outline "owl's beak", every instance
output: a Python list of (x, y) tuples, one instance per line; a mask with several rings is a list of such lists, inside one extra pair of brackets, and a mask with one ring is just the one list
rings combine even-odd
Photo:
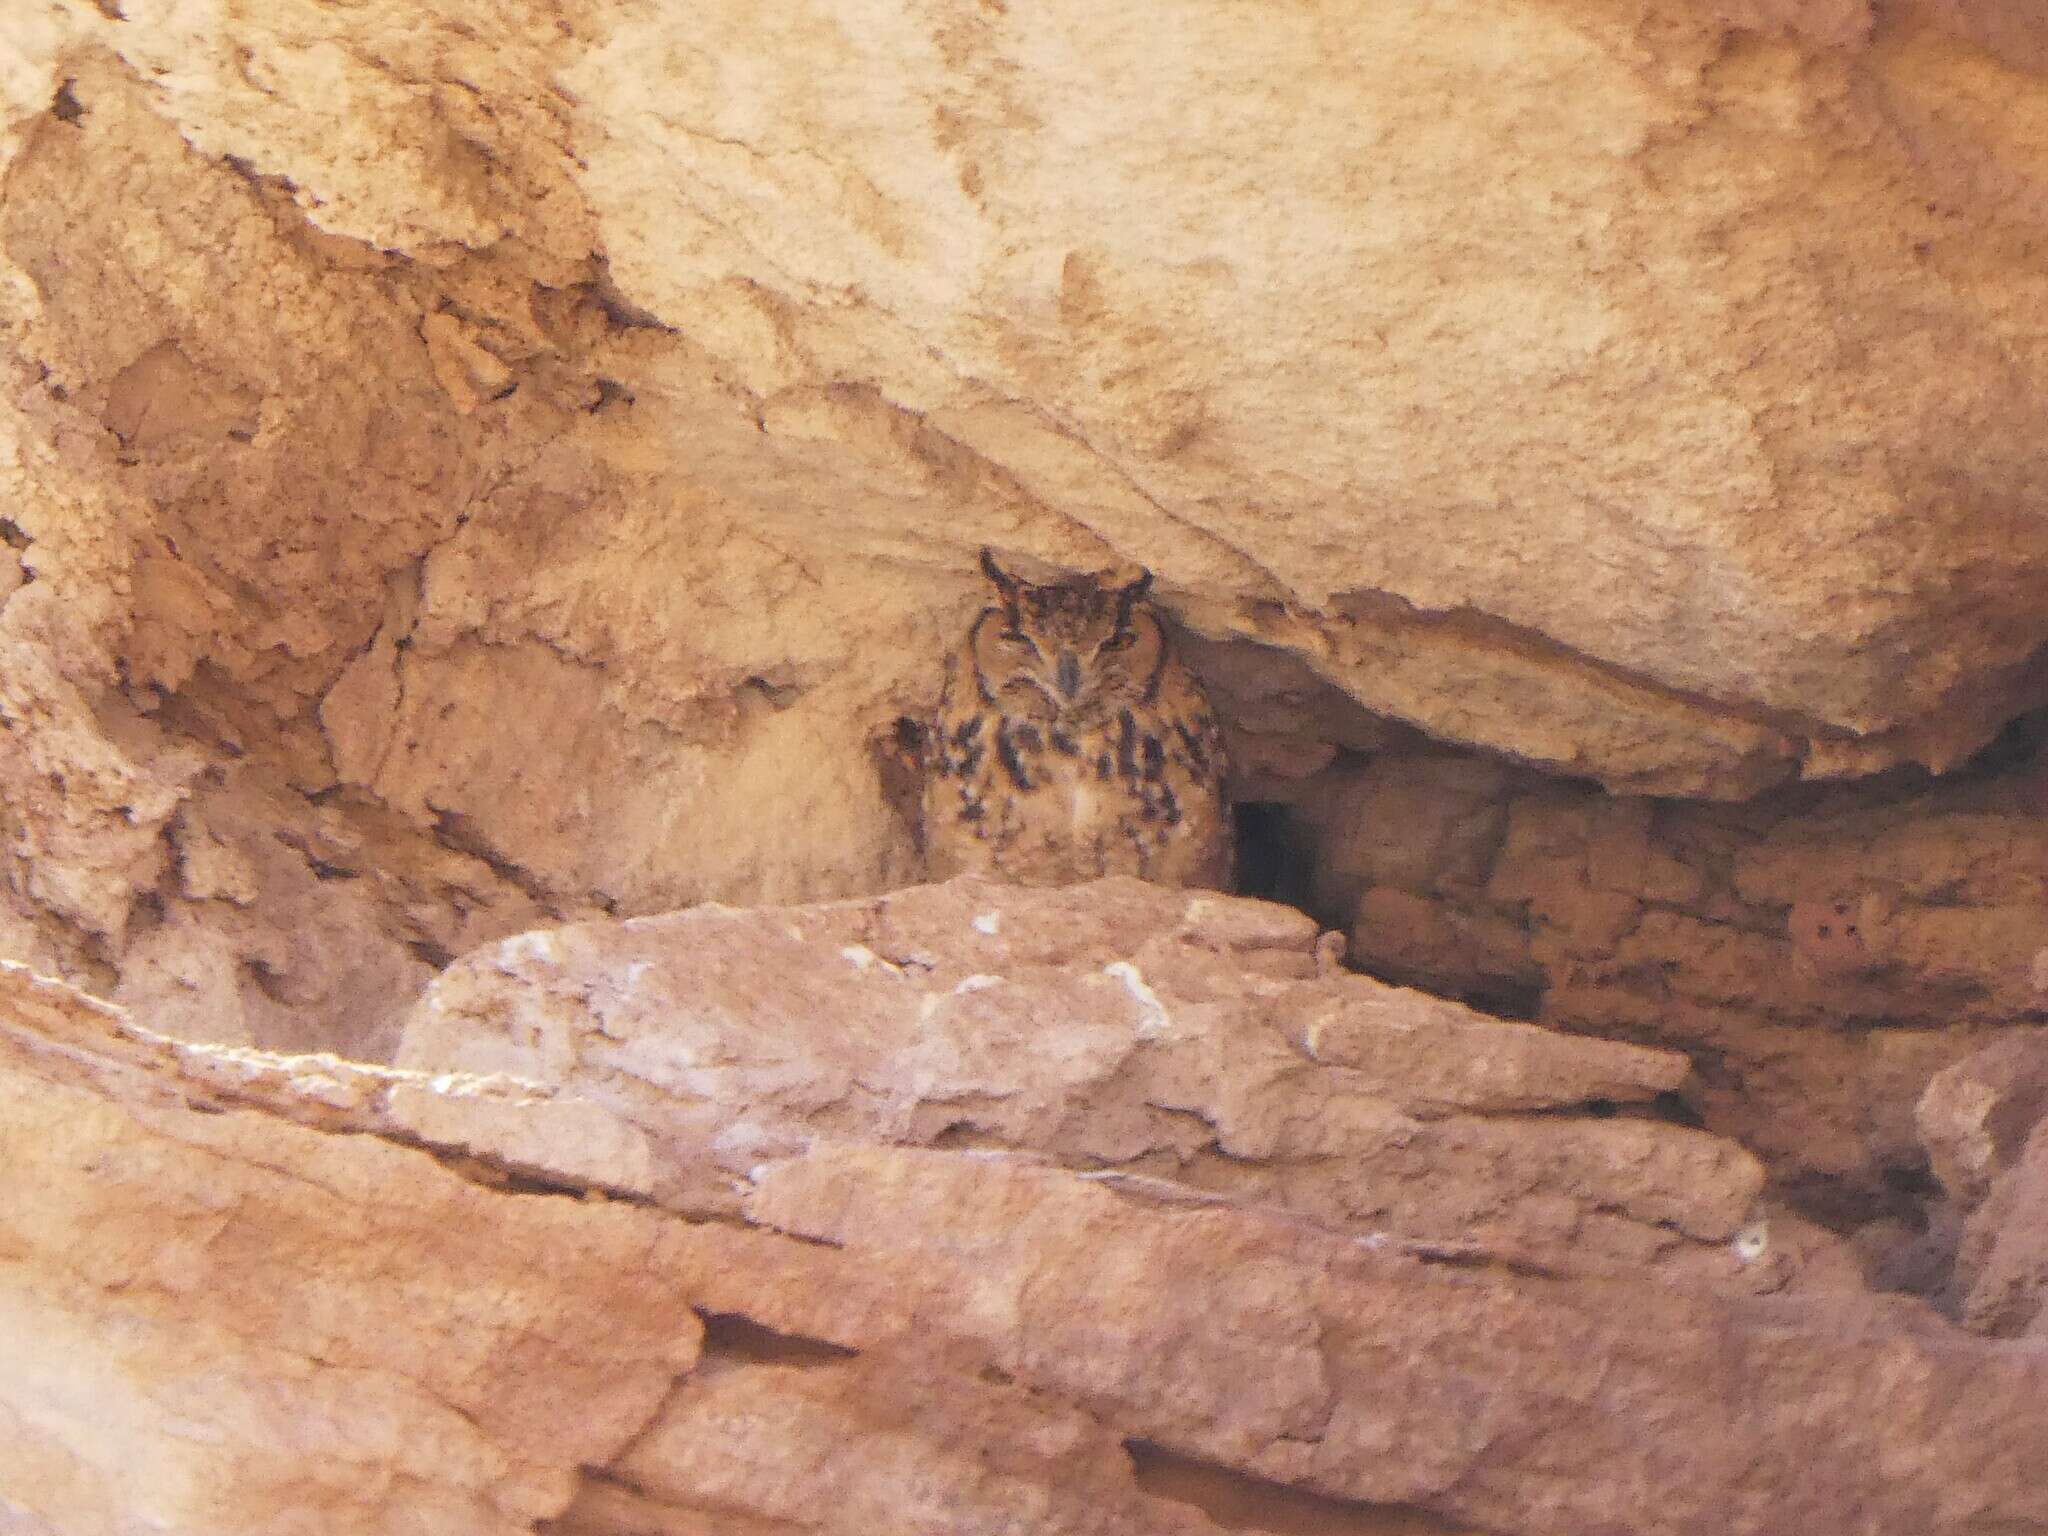
[(1071, 652), (1062, 651), (1058, 654), (1056, 671), (1058, 687), (1065, 700), (1071, 702), (1078, 697), (1082, 681), (1080, 664), (1077, 655)]

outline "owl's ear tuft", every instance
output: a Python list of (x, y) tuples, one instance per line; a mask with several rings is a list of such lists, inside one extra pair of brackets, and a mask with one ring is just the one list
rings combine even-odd
[(1001, 568), (989, 547), (985, 546), (980, 551), (980, 563), (983, 573), (995, 587), (1005, 605), (1014, 606), (1017, 600), (1020, 584), (1019, 579)]
[(1149, 569), (1141, 571), (1138, 577), (1117, 589), (1116, 606), (1119, 625), (1128, 623), (1136, 604), (1147, 596), (1153, 583), (1153, 574)]

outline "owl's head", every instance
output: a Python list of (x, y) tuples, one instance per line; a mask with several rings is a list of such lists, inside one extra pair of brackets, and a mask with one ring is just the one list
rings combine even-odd
[(985, 548), (980, 561), (998, 600), (978, 617), (971, 633), (970, 650), (981, 692), (1006, 712), (1052, 721), (1084, 723), (1114, 714), (1121, 707), (1150, 702), (1166, 662), (1166, 639), (1159, 620), (1146, 598), (1152, 579), (1149, 571), (1117, 587), (1088, 576), (1046, 585), (1032, 585), (1004, 571)]

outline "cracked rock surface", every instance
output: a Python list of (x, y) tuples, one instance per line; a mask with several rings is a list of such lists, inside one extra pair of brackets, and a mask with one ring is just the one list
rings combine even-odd
[[(58, 984), (0, 971), (1, 1319), (13, 1368), (0, 1377), (0, 1490), (51, 1531), (560, 1533), (1450, 1531), (1706, 1533), (2008, 1531), (2042, 1528), (2048, 1358), (2027, 1341), (1982, 1339), (1825, 1265), (1765, 1296), (1675, 1256), (1725, 1243), (1747, 1157), (1701, 1133), (1645, 1121), (1629, 1158), (1601, 1160), (1571, 1139), (1589, 1092), (1626, 1100), (1670, 1079), (1670, 1057), (1480, 1019), (1319, 966), (1313, 929), (1265, 906), (1105, 882), (1078, 893), (1083, 923), (1042, 894), (962, 881), (881, 901), (573, 927), (491, 947), (459, 965), (410, 1026), (405, 1069), (173, 1042)], [(1491, 1158), (1419, 1172), (1359, 1155), (1379, 1205), (1344, 1204), (1338, 1158), (1284, 1178), (1312, 1121), (1342, 1140), (1393, 1119), (1500, 1131)], [(1221, 1174), (1169, 1087), (1186, 1052), (1264, 1052), (1247, 1103), (1192, 1105), (1211, 1137), (1242, 1137)], [(1608, 1234), (1546, 1248), (1517, 1213), (1531, 1199), (1610, 1214)], [(1686, 1154), (1720, 1162), (1723, 1185), (1676, 1204), (1657, 1190), (1665, 1166)], [(1435, 1228), (1451, 1194), (1494, 1221), (1454, 1246)], [(537, 1081), (430, 1061), (470, 1042)], [(889, 1019), (937, 1016), (922, 1053), (891, 1039)]]
[(704, 910), (519, 935), (464, 959), (437, 979), (408, 1023), (397, 1064), (423, 1073), (510, 1074), (602, 1103), (641, 1129), (659, 1151), (655, 1190), (678, 1208), (729, 1215), (743, 1204), (743, 1180), (756, 1164), (832, 1140), (1031, 1153), (1142, 1189), (1274, 1206), (1364, 1237), (1568, 1273), (1650, 1270), (1755, 1289), (1784, 1282), (1774, 1264), (1751, 1269), (1729, 1241), (1758, 1214), (1763, 1167), (1733, 1143), (1636, 1114), (1687, 1080), (1690, 1063), (1676, 1053), (1581, 1039), (1494, 1019), (1341, 971), (1308, 918), (1284, 908), (1112, 880), (1060, 891), (1027, 891), (966, 879), (874, 899), (777, 911)]
[[(1085, 4), (672, 6), (653, 0), (5, 0), (0, 30), (0, 961), (0, 1020), (0, 1529), (30, 1533), (711, 1532), (1362, 1530), (1964, 1532), (2039, 1530), (2046, 1142), (2030, 1064), (2048, 992), (2048, 542), (2038, 458), (2048, 416), (2048, 24), (2027, 0), (1405, 0), (1278, 7), (1186, 0), (1157, 28)], [(981, 591), (978, 546), (1035, 575), (1144, 566), (1226, 728), (1261, 879), (1314, 915), (1109, 886), (1061, 899), (919, 880), (903, 748)], [(1343, 973), (1315, 925), (1345, 930), (1351, 962), (1438, 1000)]]
[(1736, 807), (1608, 795), (1474, 755), (1408, 741), (1353, 754), (1296, 781), (1289, 847), (1308, 872), (1297, 894), (1324, 921), (1349, 931), (1351, 959), (1380, 975), (1564, 1028), (1683, 1049), (1697, 1068), (1682, 1094), (1708, 1128), (1735, 1138), (1767, 1160), (1779, 1181), (1838, 1207), (1885, 1202), (1886, 1181), (1924, 1182), (1927, 1158), (1913, 1114), (1930, 1078), (2009, 1030), (2035, 1030), (2041, 1013), (2032, 960), (2048, 941), (2048, 829), (2038, 719), (1982, 764), (1939, 781), (1910, 778), (1779, 792)]
[(916, 877), (916, 854), (876, 772), (875, 746), (934, 690), (939, 650), (974, 609), (976, 545), (1073, 571), (1143, 563), (1193, 635), (1288, 662), (1374, 716), (1625, 790), (1724, 799), (1789, 781), (1958, 762), (2042, 694), (2048, 536), (2036, 512), (2044, 350), (2038, 244), (2042, 21), (2022, 5), (1851, 0), (1416, 0), (1251, 20), (1221, 2), (1185, 7), (1167, 44), (1112, 35), (1086, 5), (936, 16), (914, 5), (676, 12), (641, 0), (287, 0), (215, 13), (163, 0), (23, 0), (0, 49), (0, 738), (7, 951), (162, 1018), (260, 1044), (387, 1053), (395, 1018), (447, 957), (543, 919), (884, 890)]
[(2048, 1047), (2030, 1031), (2008, 1034), (1936, 1076), (1918, 1106), (1917, 1122), (1949, 1201), (1931, 1233), (1954, 1248), (1953, 1266), (1947, 1276), (1945, 1302), (1967, 1326), (1991, 1335), (2048, 1337)]

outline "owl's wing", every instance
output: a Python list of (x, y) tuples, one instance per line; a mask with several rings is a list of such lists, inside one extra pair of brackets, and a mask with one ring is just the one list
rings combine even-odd
[(1206, 701), (1197, 696), (1169, 715), (1166, 745), (1169, 757), (1194, 784), (1220, 788), (1228, 772), (1227, 754), (1220, 725)]
[(937, 776), (955, 778), (969, 776), (978, 766), (987, 745), (981, 740), (982, 712), (963, 671), (969, 664), (957, 652), (949, 659), (946, 678), (936, 710), (928, 727), (925, 748), (927, 772)]

